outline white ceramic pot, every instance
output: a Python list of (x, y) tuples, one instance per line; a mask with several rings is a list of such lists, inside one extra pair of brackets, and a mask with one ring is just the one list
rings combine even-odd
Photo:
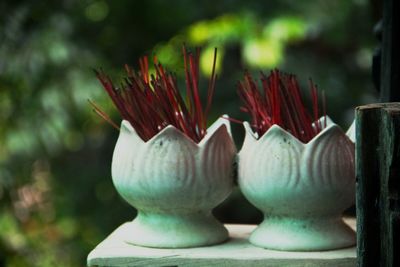
[(114, 151), (112, 163), (112, 174), (114, 185), (121, 196), (130, 204), (138, 210), (138, 215), (130, 224), (131, 234), (124, 239), (131, 244), (152, 247), (171, 248), (205, 246), (222, 242), (228, 238), (228, 233), (225, 227), (213, 217), (211, 211), (229, 195), (233, 186), (233, 163), (237, 152), (231, 136), (229, 123), (226, 119), (220, 118), (207, 130), (207, 134), (198, 145), (173, 126), (166, 127), (151, 139), (145, 142), (139, 137), (128, 121), (123, 121), (121, 125), (120, 134)]
[(239, 184), (243, 193), (250, 202), (264, 213), (265, 219), (254, 231), (250, 237), (250, 242), (255, 245), (266, 248), (279, 250), (300, 251), (329, 250), (355, 245), (355, 232), (342, 221), (342, 212), (354, 203), (355, 197), (354, 143), (348, 138), (341, 128), (328, 119), (326, 128), (305, 145), (279, 126), (274, 125), (259, 139), (246, 121), (244, 125), (246, 133), (245, 141), (239, 155)]

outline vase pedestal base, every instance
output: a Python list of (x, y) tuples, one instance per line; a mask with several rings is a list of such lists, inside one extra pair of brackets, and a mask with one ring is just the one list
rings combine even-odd
[(331, 250), (353, 246), (356, 242), (356, 237), (355, 233), (341, 218), (317, 219), (305, 219), (281, 217), (267, 217), (252, 233), (249, 240), (254, 245), (269, 249), (289, 251), (318, 251)]
[(228, 230), (210, 214), (199, 213), (179, 214), (164, 214), (156, 213), (138, 212), (137, 216), (129, 225), (129, 233), (125, 238), (125, 242), (135, 245), (148, 247), (161, 248), (183, 248), (207, 246), (224, 242), (228, 239)]

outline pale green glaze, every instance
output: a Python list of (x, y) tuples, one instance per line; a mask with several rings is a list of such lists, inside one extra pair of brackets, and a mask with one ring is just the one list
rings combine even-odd
[(277, 217), (269, 216), (259, 225), (249, 238), (250, 242), (255, 245), (271, 249), (291, 251), (316, 251), (329, 250), (353, 246), (355, 243), (354, 231), (338, 216), (331, 218), (312, 218), (311, 216), (308, 218), (282, 217)]
[(355, 195), (354, 144), (336, 124), (328, 120), (328, 126), (308, 143), (304, 144), (276, 124), (258, 139), (246, 122), (246, 135), (245, 141), (239, 155), (239, 185), (247, 199), (264, 213), (266, 219), (251, 235), (250, 242), (261, 247), (280, 250), (307, 251), (335, 249), (355, 245), (355, 233), (342, 220), (342, 212), (354, 203)]
[(223, 242), (228, 238), (228, 232), (224, 226), (214, 218), (212, 214), (203, 212), (183, 214), (159, 213), (151, 213), (140, 211), (135, 219), (130, 225), (131, 230), (125, 241), (132, 244), (153, 247), (167, 248), (192, 247), (210, 245)]
[(126, 236), (126, 242), (143, 246), (166, 248), (193, 247), (211, 245), (225, 241), (228, 237), (228, 233), (224, 226), (212, 216), (211, 210), (225, 199), (231, 191), (233, 186), (232, 169), (236, 151), (230, 132), (229, 120), (219, 119), (208, 129), (207, 134), (198, 145), (181, 132), (171, 125), (167, 127), (145, 143), (126, 120), (122, 122), (120, 134), (114, 152), (112, 164), (112, 175), (114, 184), (117, 190), (124, 199), (138, 210), (138, 215), (131, 224), (131, 234)]

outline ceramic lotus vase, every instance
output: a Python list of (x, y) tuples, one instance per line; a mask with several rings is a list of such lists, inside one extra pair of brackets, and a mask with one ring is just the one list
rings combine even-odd
[(207, 131), (207, 135), (197, 144), (173, 126), (168, 126), (146, 142), (139, 137), (128, 121), (122, 121), (119, 137), (114, 151), (112, 163), (112, 176), (114, 185), (121, 196), (130, 204), (138, 210), (138, 215), (130, 224), (130, 235), (125, 237), (125, 241), (132, 244), (143, 246), (165, 248), (191, 247), (211, 245), (225, 241), (228, 237), (228, 233), (225, 227), (213, 217), (211, 211), (229, 195), (233, 186), (233, 164), (236, 153), (236, 149), (231, 136), (229, 121), (220, 117)]
[(353, 204), (355, 199), (355, 193), (354, 144), (339, 127), (327, 118), (327, 127), (323, 130), (309, 142), (305, 144), (279, 126), (274, 125), (260, 138), (253, 132), (248, 123), (244, 123), (246, 134), (245, 140), (239, 155), (239, 185), (244, 195), (250, 202), (264, 213), (265, 219), (254, 231), (250, 237), (250, 242), (254, 245), (270, 249), (296, 251), (310, 251), (336, 249), (355, 245), (355, 232), (342, 221), (342, 212)]

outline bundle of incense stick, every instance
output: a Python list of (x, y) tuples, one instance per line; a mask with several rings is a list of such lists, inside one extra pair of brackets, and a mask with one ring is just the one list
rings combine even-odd
[(258, 136), (262, 136), (272, 125), (277, 124), (305, 143), (309, 141), (326, 127), (326, 118), (325, 101), (323, 96), (323, 112), (324, 118), (323, 122), (319, 120), (319, 114), (318, 91), (311, 78), (309, 82), (312, 100), (312, 113), (307, 109), (302, 98), (299, 85), (295, 76), (290, 74), (283, 73), (278, 70), (273, 70), (268, 77), (261, 71), (261, 79), (262, 90), (259, 89), (257, 84), (248, 72), (245, 73), (244, 80), (239, 82), (238, 87), (238, 93), (243, 103), (241, 110), (250, 114), (252, 127), (258, 134)]
[[(205, 107), (203, 107), (199, 92), (199, 64), (200, 50), (198, 47), (194, 54), (189, 52), (183, 46), (183, 52), (186, 83), (186, 100), (182, 95), (178, 87), (176, 77), (168, 71), (154, 58), (155, 75), (149, 75), (149, 67), (148, 58), (144, 57), (140, 59), (140, 71), (136, 72), (126, 65), (127, 77), (121, 88), (117, 88), (108, 76), (103, 72), (95, 72), (98, 78), (109, 95), (124, 120), (128, 120), (139, 136), (145, 141), (147, 141), (168, 125), (172, 125), (183, 132), (194, 141), (198, 143), (205, 136), (207, 127), (207, 117), (211, 104), (217, 76), (215, 71), (216, 65), (217, 50), (215, 48), (211, 75), (208, 86), (207, 99)], [(118, 127), (95, 103), (90, 102), (97, 113), (116, 128)]]

